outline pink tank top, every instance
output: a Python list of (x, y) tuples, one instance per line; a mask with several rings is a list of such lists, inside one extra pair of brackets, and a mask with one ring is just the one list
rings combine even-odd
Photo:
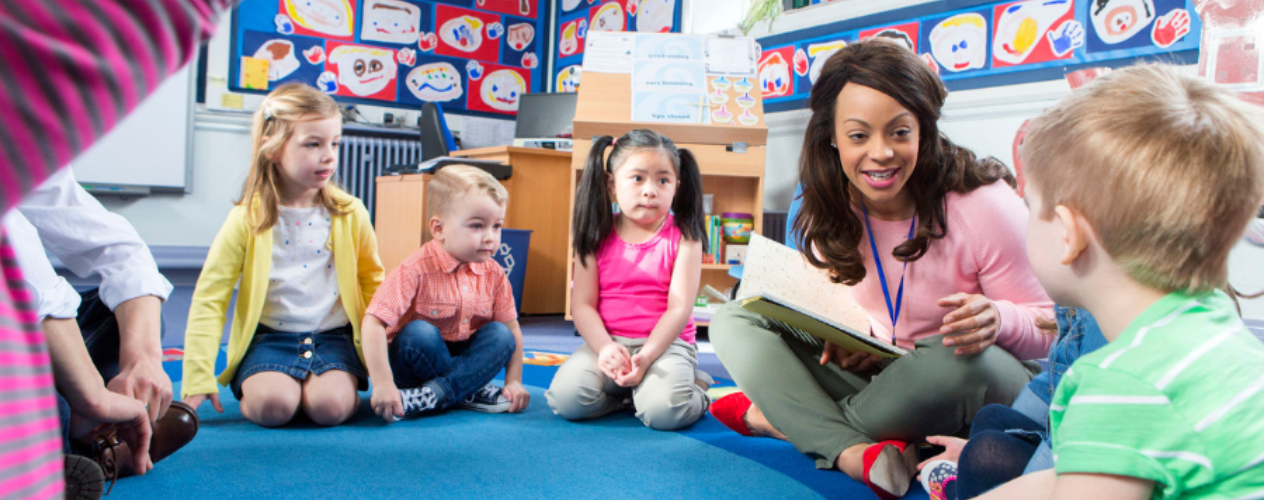
[[(597, 309), (610, 335), (628, 338), (647, 338), (667, 308), (672, 274), (682, 234), (669, 214), (658, 233), (644, 243), (632, 244), (623, 241), (614, 230), (602, 243), (597, 253), (599, 298)], [(695, 343), (696, 327), (691, 316), (679, 339), (691, 344)]]

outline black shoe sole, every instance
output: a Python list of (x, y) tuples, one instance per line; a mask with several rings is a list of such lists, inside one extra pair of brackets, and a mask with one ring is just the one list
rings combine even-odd
[(65, 500), (100, 500), (104, 494), (105, 476), (103, 471), (99, 464), (86, 457), (78, 455), (67, 455), (64, 460)]

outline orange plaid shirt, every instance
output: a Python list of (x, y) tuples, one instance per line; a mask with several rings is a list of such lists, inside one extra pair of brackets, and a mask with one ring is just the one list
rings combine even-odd
[(375, 316), (386, 324), (388, 342), (392, 340), (404, 326), (415, 320), (423, 320), (438, 328), (445, 341), (452, 342), (464, 341), (480, 328), (491, 322), (505, 323), (516, 320), (517, 316), (511, 286), (501, 266), (493, 260), (482, 263), (463, 263), (454, 258), (436, 241), (432, 240), (412, 254), (388, 275), (377, 290), (366, 313)]

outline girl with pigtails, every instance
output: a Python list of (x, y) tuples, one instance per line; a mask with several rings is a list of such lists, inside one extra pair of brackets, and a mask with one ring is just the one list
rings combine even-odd
[(637, 417), (647, 426), (659, 430), (675, 430), (695, 423), (709, 407), (707, 375), (698, 372), (692, 306), (700, 283), (702, 254), (705, 250), (701, 178), (696, 160), (688, 149), (678, 149), (671, 140), (651, 130), (634, 130), (617, 139), (607, 136), (595, 138), (578, 189), (572, 227), (575, 252), (572, 309), (576, 329), (586, 342), (561, 366), (545, 396), (553, 412), (569, 420), (596, 418), (634, 405)]

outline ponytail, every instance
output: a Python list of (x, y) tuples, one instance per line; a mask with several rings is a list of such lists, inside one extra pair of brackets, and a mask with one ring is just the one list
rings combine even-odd
[(703, 241), (703, 252), (709, 251), (708, 244), (708, 239), (704, 237), (705, 231), (705, 223), (703, 213), (703, 196), (700, 169), (694, 156), (689, 149), (678, 148), (679, 164), (678, 172), (680, 184), (672, 204), (676, 224), (685, 239), (695, 241)]
[(615, 140), (610, 136), (602, 136), (594, 138), (577, 190), (575, 208), (572, 224), (572, 236), (575, 255), (579, 260), (580, 264), (586, 267), (586, 258), (591, 255), (595, 255), (601, 243), (613, 228), (614, 218), (609, 190), (609, 172), (606, 167), (605, 156), (606, 149)]

